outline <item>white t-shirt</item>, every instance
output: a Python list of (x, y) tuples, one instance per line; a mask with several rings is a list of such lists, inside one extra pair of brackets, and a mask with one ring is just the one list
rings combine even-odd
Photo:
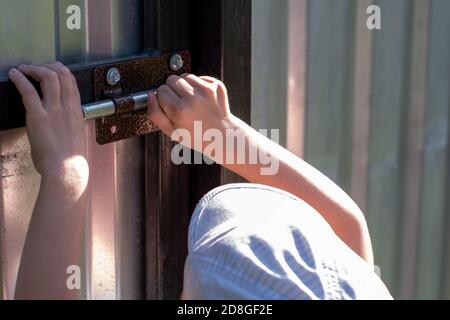
[(383, 283), (368, 264), (339, 239), (322, 216), (302, 200), (284, 191), (260, 185), (248, 184), (235, 184), (217, 188), (206, 195), (199, 203), (192, 217), (189, 229), (189, 253), (185, 265), (183, 299), (265, 299), (269, 300), (288, 299), (393, 299)]

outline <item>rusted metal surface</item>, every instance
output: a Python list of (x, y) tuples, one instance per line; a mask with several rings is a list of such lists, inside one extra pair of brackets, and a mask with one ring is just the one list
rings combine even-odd
[(125, 139), (132, 137), (146, 134), (152, 132), (159, 130), (148, 118), (146, 112), (139, 112), (141, 113), (129, 114), (123, 114), (96, 120), (96, 129), (97, 133), (96, 138), (98, 143), (102, 145), (108, 143)]
[[(183, 58), (185, 64), (183, 68), (176, 72), (172, 70), (169, 65), (171, 56), (177, 53), (154, 56), (141, 57), (136, 59), (128, 60), (114, 64), (105, 64), (94, 69), (94, 94), (96, 100), (117, 95), (118, 92), (124, 95), (145, 90), (162, 84), (166, 81), (167, 77), (174, 74), (180, 75), (190, 70), (190, 55), (188, 51), (184, 51), (179, 53)], [(108, 71), (112, 67), (117, 68), (121, 75), (121, 80), (117, 85), (113, 86), (109, 85), (105, 79)]]
[[(104, 144), (150, 133), (159, 130), (148, 118), (146, 112), (131, 112), (134, 108), (134, 101), (128, 95), (137, 92), (154, 88), (163, 84), (170, 75), (180, 75), (190, 71), (190, 53), (187, 51), (176, 53), (181, 55), (184, 61), (184, 67), (177, 71), (173, 71), (170, 67), (170, 60), (173, 54), (165, 54), (158, 56), (143, 57), (114, 64), (104, 65), (95, 68), (93, 76), (94, 94), (95, 101), (107, 98), (112, 98), (116, 106), (116, 112), (114, 116), (96, 120), (97, 142), (100, 144)], [(106, 79), (108, 70), (114, 67), (119, 70), (122, 80), (115, 85), (110, 85)]]

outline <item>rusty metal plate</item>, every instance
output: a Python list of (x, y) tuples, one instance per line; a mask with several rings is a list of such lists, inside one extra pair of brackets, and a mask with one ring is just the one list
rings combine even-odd
[[(105, 144), (137, 136), (147, 134), (159, 130), (156, 125), (149, 120), (146, 111), (134, 112), (129, 112), (133, 107), (133, 101), (126, 96), (138, 92), (152, 89), (164, 84), (170, 75), (180, 75), (191, 71), (191, 60), (189, 51), (180, 52), (155, 56), (142, 57), (121, 62), (103, 65), (95, 68), (93, 75), (94, 97), (96, 101), (108, 98), (114, 99), (116, 107), (116, 114), (112, 116), (96, 120), (96, 139), (98, 144)], [(109, 85), (106, 79), (109, 68), (117, 68), (121, 76), (121, 81), (116, 85)], [(175, 54), (181, 55), (184, 61), (184, 65), (179, 71), (173, 71), (170, 67), (170, 59)]]

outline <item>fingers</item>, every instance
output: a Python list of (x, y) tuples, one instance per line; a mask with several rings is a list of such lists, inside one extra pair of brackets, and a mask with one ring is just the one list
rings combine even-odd
[(211, 84), (213, 84), (214, 82), (214, 84), (218, 82), (219, 81), (215, 78), (208, 76), (200, 76), (199, 78)]
[(155, 123), (167, 136), (171, 137), (174, 128), (171, 122), (167, 116), (163, 111), (160, 106), (157, 98), (154, 92), (148, 92), (148, 113), (149, 119)]
[(55, 109), (60, 108), (60, 85), (58, 75), (53, 71), (47, 68), (42, 66), (30, 65), (22, 65), (18, 68), (22, 73), (31, 77), (40, 83), (43, 96), (43, 103), (44, 107), (51, 109)]
[(167, 116), (171, 119), (172, 119), (177, 116), (176, 115), (177, 111), (177, 106), (178, 106), (180, 102), (180, 98), (170, 87), (166, 85), (162, 85), (162, 86), (158, 88), (158, 101), (162, 109)]
[(18, 70), (14, 68), (10, 70), (9, 75), (10, 80), (13, 82), (20, 94), (27, 113), (30, 114), (44, 114), (44, 110), (39, 96), (33, 85), (32, 86), (31, 82)]
[(166, 83), (177, 95), (181, 97), (192, 96), (194, 95), (194, 88), (184, 79), (178, 76), (172, 75), (167, 79)]
[(61, 104), (62, 108), (71, 108), (74, 104), (68, 102), (73, 101), (76, 97), (74, 84), (75, 80), (72, 74), (68, 68), (59, 62), (52, 62), (54, 63), (46, 64), (45, 66), (56, 73), (58, 77), (61, 92), (61, 96), (60, 98), (62, 103)]
[(199, 78), (211, 84), (213, 84), (217, 86), (217, 95), (218, 99), (224, 103), (228, 103), (228, 95), (227, 90), (223, 82), (215, 78), (207, 76), (202, 76)]
[(9, 71), (9, 77), (16, 87), (20, 94), (27, 113), (30, 114), (43, 115), (45, 112), (40, 98), (36, 90), (29, 80), (17, 69), (14, 68)]
[(181, 77), (186, 81), (192, 86), (201, 89), (209, 89), (210, 87), (210, 82), (204, 80), (199, 77), (192, 74), (183, 74)]
[(197, 88), (199, 88), (209, 93), (212, 91), (215, 93), (217, 91), (218, 87), (222, 88), (223, 93), (227, 93), (225, 87), (221, 81), (215, 78), (207, 76), (200, 76), (200, 77), (190, 74), (183, 74), (182, 77), (193, 86)]
[(188, 82), (193, 86), (200, 89), (204, 90), (208, 93), (212, 91), (217, 92), (217, 96), (220, 101), (227, 103), (228, 101), (228, 97), (227, 90), (224, 84), (219, 80), (215, 78), (208, 76), (202, 76), (198, 77), (194, 75), (190, 74), (183, 74), (182, 77), (184, 79)]

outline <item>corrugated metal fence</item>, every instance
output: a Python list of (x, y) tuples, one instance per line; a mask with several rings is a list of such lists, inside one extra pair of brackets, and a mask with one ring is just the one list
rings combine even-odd
[[(450, 216), (449, 212), (450, 180), (449, 134), (450, 106), (450, 1), (446, 0), (255, 0), (253, 15), (253, 91), (252, 120), (255, 127), (283, 129), (282, 142), (295, 152), (304, 157), (348, 191), (366, 214), (373, 241), (376, 264), (380, 267), (382, 277), (396, 298), (450, 298)], [(366, 25), (368, 7), (373, 4), (381, 8), (381, 30), (370, 31)]]

